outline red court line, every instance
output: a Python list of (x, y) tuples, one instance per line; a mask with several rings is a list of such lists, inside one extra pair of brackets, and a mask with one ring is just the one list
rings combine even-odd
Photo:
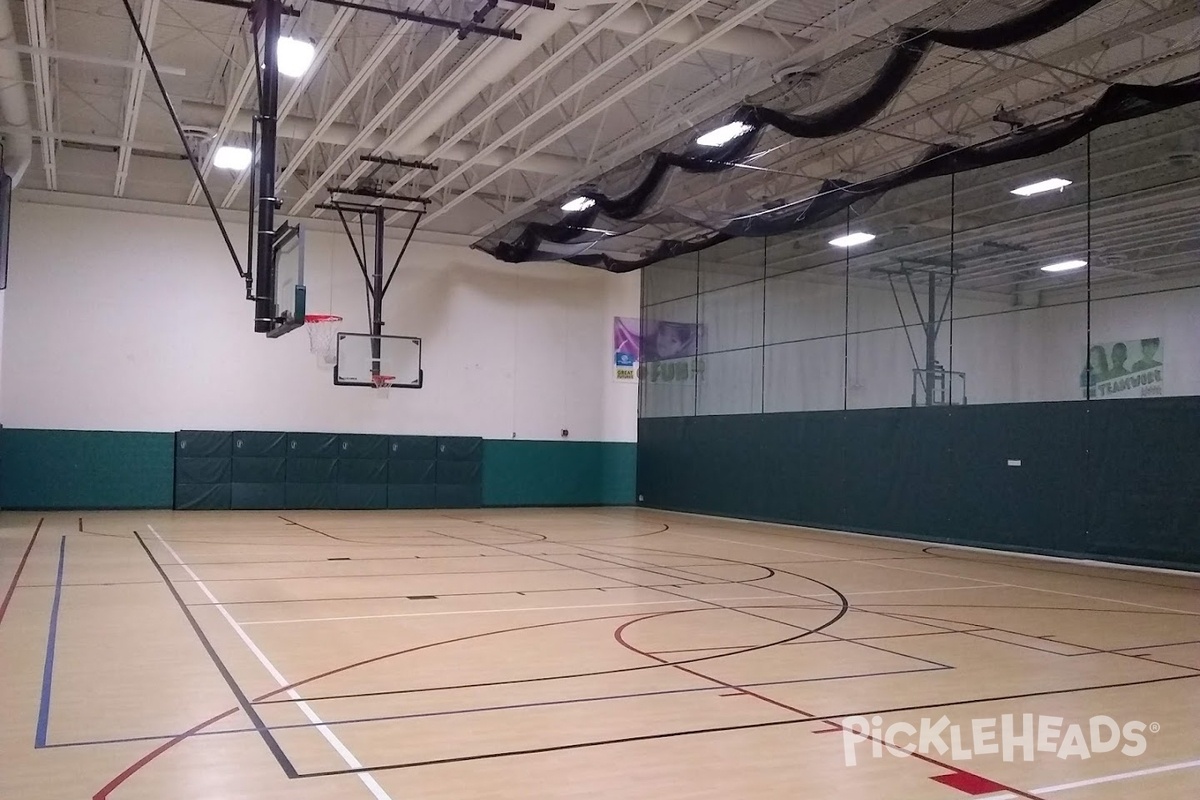
[(220, 714), (210, 718), (183, 732), (148, 753), (125, 769), (94, 794), (92, 800), (107, 800), (112, 791), (119, 786), (132, 775), (167, 750), (201, 730), (235, 713), (239, 709), (231, 708)]
[(26, 565), (28, 558), (37, 538), (44, 521), (44, 517), (39, 519), (34, 531), (19, 562), (3, 600), (0, 604), (0, 622), (2, 622), (18, 583), (20, 577)]
[[(815, 717), (813, 713), (704, 673), (658, 657), (627, 642), (623, 635), (626, 629), (637, 623), (682, 612), (666, 611), (653, 613), (624, 623), (615, 629), (613, 635), (615, 640), (628, 650), (703, 679), (805, 717)], [(1005, 785), (938, 760), (919, 752), (911, 752), (911, 757), (949, 770), (950, 775), (936, 776), (931, 779), (969, 794), (983, 793), (974, 791), (987, 787), (987, 791), (1007, 791), (1019, 797), (1029, 800), (1042, 800), (1037, 796), (1013, 787)], [(839, 730), (845, 730), (842, 725), (831, 720), (815, 720), (834, 726)], [(863, 734), (867, 740), (880, 741), (869, 735)], [(816, 733), (829, 733), (832, 729), (821, 729)]]

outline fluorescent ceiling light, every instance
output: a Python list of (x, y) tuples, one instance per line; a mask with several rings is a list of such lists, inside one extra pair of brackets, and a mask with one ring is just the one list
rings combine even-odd
[(1060, 190), (1072, 184), (1072, 181), (1062, 178), (1055, 178), (1048, 179), (1014, 189), (1010, 193), (1026, 197), (1042, 193), (1056, 190)]
[(222, 146), (215, 152), (212, 164), (218, 168), (239, 171), (245, 170), (250, 164), (252, 160), (252, 154), (250, 149), (242, 147), (230, 146)]
[(561, 206), (561, 210), (570, 213), (576, 213), (588, 210), (595, 205), (595, 200), (587, 197), (579, 196), (565, 203)]
[(1075, 259), (1077, 260), (1069, 260), (1047, 265), (1040, 268), (1043, 271), (1053, 273), (1068, 271), (1079, 269), (1087, 266), (1087, 261)]
[(302, 76), (312, 64), (315, 56), (315, 47), (311, 42), (286, 36), (280, 38), (277, 43), (277, 63), (279, 72), (287, 77), (297, 78)]
[(696, 144), (707, 147), (715, 147), (723, 145), (743, 135), (752, 129), (752, 126), (744, 122), (731, 122), (702, 135), (695, 140)]
[(874, 240), (877, 237), (873, 234), (862, 232), (854, 232), (847, 235), (830, 240), (829, 244), (838, 247), (843, 247), (847, 248)]

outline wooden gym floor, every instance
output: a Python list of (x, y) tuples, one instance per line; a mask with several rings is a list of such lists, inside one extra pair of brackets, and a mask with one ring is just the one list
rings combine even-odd
[[(232, 800), (555, 798), (870, 799), (1200, 797), (1200, 578), (931, 547), (911, 542), (627, 509), (391, 512), (133, 512), (0, 515), (0, 797), (27, 800)], [(847, 740), (848, 715), (881, 729), (945, 717), (961, 731), (961, 748), (979, 747), (972, 728), (1006, 716), (1062, 724), (1051, 751), (1099, 715), (1145, 726), (1143, 754), (1038, 752), (1018, 744), (1009, 754), (929, 752), (900, 759), (868, 739)]]

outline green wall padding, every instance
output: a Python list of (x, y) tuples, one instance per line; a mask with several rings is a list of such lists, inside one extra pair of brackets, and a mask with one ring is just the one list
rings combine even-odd
[(335, 489), (337, 509), (383, 509), (388, 507), (388, 488), (386, 484), (339, 484)]
[(603, 442), (499, 440), (487, 440), (484, 445), (483, 490), (482, 501), (485, 506), (630, 505), (635, 501), (635, 475), (637, 452), (635, 443)]
[(431, 483), (422, 485), (411, 485), (389, 484), (387, 488), (387, 498), (388, 508), (397, 509), (417, 509), (434, 507), (436, 502), (435, 485)]
[(438, 437), (437, 442), (437, 460), (465, 461), (481, 461), (483, 456), (483, 439), (476, 437)]
[(278, 432), (238, 431), (233, 434), (233, 449), (232, 453), (234, 457), (277, 457), (281, 458), (287, 455), (288, 447), (288, 437), (286, 433)]
[(39, 430), (6, 428), (0, 431), (0, 507), (10, 509), (171, 508), (174, 478), (174, 433)]
[[(1200, 569), (1200, 398), (1151, 399), (640, 419), (636, 489), (649, 507), (782, 522), (1063, 556), (1096, 557), (1163, 566)], [(489, 471), (485, 484), (501, 479)]]
[(179, 431), (175, 436), (178, 456), (195, 458), (208, 457), (228, 457), (232, 455), (232, 433), (223, 431)]
[(338, 457), (343, 458), (357, 458), (380, 459), (387, 458), (389, 450), (389, 437), (384, 435), (362, 434), (344, 434), (339, 437), (339, 448)]
[(175, 459), (175, 481), (180, 484), (216, 484), (229, 483), (231, 479), (231, 459), (227, 457), (181, 458)]
[(348, 458), (338, 460), (338, 472), (337, 483), (342, 484), (386, 484), (388, 480), (388, 463), (386, 459)]
[(279, 457), (235, 457), (231, 460), (232, 470), (232, 483), (265, 484), (282, 483), (286, 481), (286, 459)]
[(291, 433), (288, 438), (288, 458), (304, 457), (309, 458), (336, 458), (339, 454), (340, 437), (336, 434), (324, 433)]
[(394, 484), (432, 484), (436, 482), (436, 461), (432, 460), (423, 461), (391, 459), (388, 462), (388, 482)]
[(235, 483), (231, 484), (231, 509), (283, 509), (287, 508), (286, 491), (286, 485), (282, 483)]
[(175, 508), (183, 510), (227, 510), (231, 508), (231, 486), (228, 482), (221, 484), (179, 484), (175, 486)]
[(440, 484), (435, 484), (435, 506), (439, 508), (476, 508), (482, 506), (482, 490), (480, 484), (452, 485)]
[(336, 485), (332, 483), (287, 483), (285, 487), (285, 507), (289, 509), (331, 509), (336, 507)]
[(389, 457), (394, 459), (409, 460), (431, 461), (437, 458), (437, 437), (429, 436), (391, 436), (389, 446)]
[(335, 458), (289, 458), (286, 463), (286, 480), (289, 484), (294, 483), (315, 484), (336, 482), (338, 462)]
[(458, 461), (449, 461), (439, 460), (436, 464), (436, 483), (440, 485), (472, 485), (477, 484), (481, 481), (482, 467), (482, 462)]

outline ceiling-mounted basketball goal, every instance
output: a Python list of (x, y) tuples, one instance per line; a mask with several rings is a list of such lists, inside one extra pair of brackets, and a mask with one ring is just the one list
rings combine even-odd
[[(420, 337), (383, 335), (382, 302), (428, 202), (425, 198), (391, 194), (381, 189), (380, 171), (389, 168), (437, 169), (432, 164), (368, 155), (360, 157), (374, 166), (365, 180), (353, 187), (329, 187), (330, 199), (317, 207), (337, 212), (364, 278), (370, 331), (362, 333), (341, 332), (341, 318), (335, 315), (308, 315), (304, 279), (304, 232), (299, 224), (277, 224), (276, 213), (282, 206), (277, 193), (277, 132), (279, 89), (278, 46), (285, 18), (299, 17), (301, 13), (278, 0), (200, 0), (208, 3), (244, 9), (249, 14), (253, 56), (258, 67), (256, 84), (258, 104), (251, 131), (249, 230), (244, 263), (218, 211), (193, 146), (171, 101), (130, 0), (122, 0), (135, 35), (237, 272), (244, 282), (246, 299), (254, 302), (254, 330), (273, 339), (310, 324), (310, 345), (321, 361), (332, 365), (335, 385), (419, 388), (423, 385)], [(396, 20), (451, 30), (460, 40), (474, 34), (519, 40), (520, 34), (510, 29), (482, 24), (497, 4), (488, 0), (469, 17), (458, 21), (417, 12), (343, 0), (311, 0), (318, 3), (383, 15)], [(413, 223), (389, 274), (384, 278), (384, 212), (413, 213)], [(515, 4), (550, 10), (555, 6), (548, 0), (508, 0)], [(351, 230), (351, 218), (362, 232), (360, 248)], [(374, 232), (368, 252), (365, 231), (368, 220)]]

